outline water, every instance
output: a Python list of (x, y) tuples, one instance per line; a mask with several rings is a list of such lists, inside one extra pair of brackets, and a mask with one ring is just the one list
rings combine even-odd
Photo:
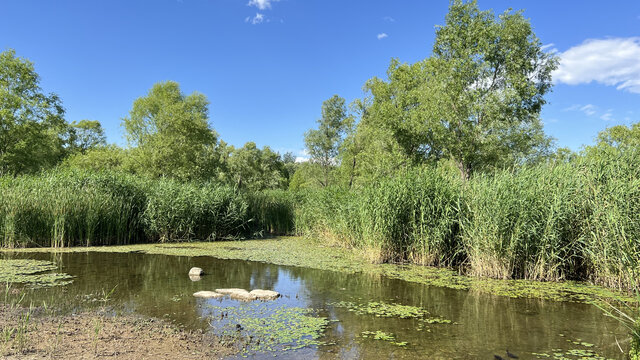
[[(530, 299), (516, 299), (429, 286), (368, 275), (357, 275), (303, 268), (281, 266), (237, 260), (224, 260), (207, 257), (184, 257), (127, 253), (89, 253), (17, 254), (3, 256), (49, 260), (59, 265), (61, 271), (74, 276), (74, 283), (61, 287), (35, 290), (28, 295), (32, 301), (67, 305), (75, 309), (94, 306), (98, 299), (113, 291), (109, 302), (111, 306), (147, 316), (163, 318), (190, 329), (197, 328), (220, 332), (229, 322), (210, 318), (221, 307), (244, 309), (308, 308), (314, 310), (313, 315), (333, 319), (318, 340), (332, 345), (309, 346), (298, 350), (278, 354), (278, 358), (352, 359), (493, 359), (496, 353), (506, 358), (505, 348), (519, 355), (521, 359), (535, 358), (531, 353), (553, 354), (574, 349), (592, 350), (608, 358), (623, 358), (615, 339), (626, 347), (627, 330), (613, 319), (603, 316), (602, 311), (591, 305)], [(342, 301), (363, 304), (373, 301), (423, 307), (433, 316), (452, 320), (454, 324), (425, 324), (415, 319), (383, 318), (355, 313), (333, 304)], [(231, 299), (218, 300), (197, 299), (191, 295), (196, 291), (230, 287), (250, 289), (273, 289), (284, 296), (272, 302), (243, 303)], [(364, 331), (381, 331), (394, 335), (396, 342), (408, 342), (404, 348), (387, 341), (361, 337)], [(202, 267), (207, 274), (198, 281), (191, 281), (186, 273), (193, 266)], [(248, 354), (257, 358), (273, 358), (273, 354), (258, 353)], [(588, 343), (591, 347), (576, 345), (572, 341)]]

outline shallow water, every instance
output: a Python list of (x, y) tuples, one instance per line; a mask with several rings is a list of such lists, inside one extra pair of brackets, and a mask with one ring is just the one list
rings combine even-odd
[[(153, 317), (164, 318), (187, 328), (199, 328), (221, 334), (229, 333), (229, 327), (236, 324), (218, 317), (226, 308), (259, 317), (288, 308), (313, 308), (311, 316), (326, 317), (331, 321), (318, 340), (330, 345), (311, 345), (301, 349), (277, 353), (278, 358), (355, 359), (494, 359), (494, 353), (504, 357), (507, 348), (522, 359), (538, 358), (531, 353), (560, 354), (574, 360), (579, 357), (567, 355), (572, 351), (593, 351), (606, 358), (623, 359), (616, 341), (624, 348), (627, 330), (613, 319), (604, 316), (597, 307), (584, 304), (526, 299), (516, 299), (429, 286), (385, 278), (236, 260), (224, 260), (207, 257), (183, 257), (134, 253), (44, 253), (4, 254), (3, 257), (40, 259), (52, 261), (64, 272), (74, 276), (73, 284), (29, 291), (27, 301), (69, 306), (72, 310), (102, 304), (99, 299), (109, 297), (109, 306)], [(417, 319), (385, 318), (353, 312), (336, 305), (339, 301), (363, 304), (374, 302), (416, 306), (427, 310), (430, 317), (449, 319), (453, 324), (426, 324)], [(246, 303), (229, 299), (215, 300), (196, 299), (191, 295), (196, 291), (230, 287), (250, 289), (268, 289), (280, 292), (283, 296), (275, 301)], [(396, 346), (391, 341), (377, 340), (362, 335), (367, 331), (381, 331), (394, 336), (396, 342), (406, 342), (407, 346)], [(207, 274), (198, 281), (191, 281), (187, 273), (192, 266), (202, 267)], [(273, 354), (256, 349), (244, 354), (255, 358), (273, 358)]]

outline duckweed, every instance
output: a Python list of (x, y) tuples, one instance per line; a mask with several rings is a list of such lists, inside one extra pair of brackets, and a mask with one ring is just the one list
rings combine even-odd
[(326, 345), (319, 340), (330, 321), (324, 317), (319, 317), (313, 309), (280, 306), (276, 307), (270, 307), (260, 303), (247, 303), (233, 307), (207, 306), (211, 310), (210, 321), (215, 333), (223, 338), (230, 338), (233, 343), (241, 343), (241, 351), (245, 355), (264, 352), (279, 352), (295, 350), (310, 346)]
[(347, 273), (361, 273), (435, 286), (515, 298), (535, 298), (552, 300), (591, 303), (618, 301), (631, 303), (638, 302), (633, 296), (598, 286), (573, 281), (557, 282), (544, 282), (525, 280), (502, 280), (461, 275), (451, 269), (412, 265), (382, 264), (370, 264), (361, 254), (349, 249), (323, 246), (317, 242), (299, 237), (279, 237), (274, 239), (260, 240), (202, 242), (195, 242), (175, 244), (146, 244), (119, 246), (98, 247), (13, 249), (12, 251), (29, 252), (85, 252), (89, 251), (110, 252), (137, 252), (181, 256), (210, 256), (223, 259), (236, 259), (263, 262), (287, 266), (296, 266)]
[(70, 283), (72, 278), (69, 274), (50, 272), (58, 268), (52, 262), (40, 260), (16, 259), (0, 259), (0, 283), (18, 283), (25, 284), (31, 287), (47, 287), (59, 285), (65, 285)]
[(431, 324), (440, 323), (438, 324), (451, 323), (451, 321), (447, 319), (428, 317), (429, 313), (427, 310), (417, 307), (398, 304), (390, 304), (378, 302), (370, 302), (366, 304), (357, 304), (353, 302), (341, 301), (342, 302), (329, 303), (329, 305), (337, 307), (345, 308), (350, 311), (360, 315), (372, 315), (376, 317), (411, 319), (416, 319)]
[[(587, 360), (608, 360), (607, 358), (600, 355), (593, 349), (596, 345), (581, 341), (581, 339), (567, 339), (568, 342), (574, 345), (582, 346), (583, 348), (567, 349), (569, 350), (559, 349), (552, 349), (551, 353), (537, 353), (535, 352), (531, 353), (535, 359), (572, 360), (578, 359)], [(564, 336), (562, 333), (560, 336)]]
[(378, 330), (376, 331), (366, 331), (362, 332), (360, 336), (363, 338), (369, 338), (374, 340), (378, 340), (387, 341), (393, 345), (401, 347), (405, 347), (409, 344), (406, 342), (396, 342), (396, 337), (392, 334), (383, 332), (383, 331)]

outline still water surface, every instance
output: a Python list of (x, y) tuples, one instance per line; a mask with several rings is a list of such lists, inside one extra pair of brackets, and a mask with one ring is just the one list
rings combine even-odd
[[(89, 252), (57, 254), (6, 254), (2, 256), (48, 260), (59, 265), (60, 271), (74, 276), (73, 283), (62, 287), (35, 290), (29, 294), (30, 300), (69, 305), (75, 309), (96, 304), (92, 300), (114, 289), (109, 305), (147, 316), (167, 319), (181, 326), (219, 332), (229, 321), (219, 321), (215, 308), (310, 308), (315, 316), (326, 317), (331, 321), (318, 340), (331, 345), (311, 346), (278, 354), (277, 358), (357, 359), (494, 359), (494, 353), (506, 358), (506, 348), (523, 359), (536, 358), (532, 353), (556, 354), (574, 351), (594, 351), (607, 358), (623, 359), (615, 339), (624, 347), (628, 332), (614, 320), (604, 316), (597, 307), (584, 304), (526, 299), (516, 299), (429, 286), (381, 277), (351, 274), (238, 260), (224, 260), (207, 257), (184, 257), (130, 253), (104, 253)], [(425, 324), (414, 319), (386, 318), (356, 313), (335, 305), (340, 302), (366, 304), (370, 302), (416, 306), (426, 309), (430, 316), (452, 320), (452, 324)], [(276, 290), (284, 296), (272, 302), (244, 303), (229, 299), (209, 300), (193, 298), (195, 291), (234, 288)], [(393, 334), (396, 342), (408, 342), (404, 347), (362, 336), (367, 331)], [(194, 266), (203, 268), (207, 275), (193, 282), (186, 274)], [(273, 358), (274, 353), (251, 352), (248, 357)], [(566, 356), (572, 360), (580, 357)], [(573, 342), (589, 344), (584, 346)]]

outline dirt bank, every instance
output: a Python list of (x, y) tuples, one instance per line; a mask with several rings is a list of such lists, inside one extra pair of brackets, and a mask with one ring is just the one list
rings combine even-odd
[(214, 336), (200, 332), (183, 330), (163, 320), (146, 318), (136, 315), (121, 315), (115, 316), (97, 312), (91, 312), (69, 315), (52, 315), (42, 309), (32, 310), (30, 316), (28, 309), (0, 305), (0, 356), (5, 359), (41, 359), (45, 358), (74, 359), (95, 359), (100, 358), (123, 359), (187, 359), (222, 358), (234, 352), (231, 348), (221, 345)]

